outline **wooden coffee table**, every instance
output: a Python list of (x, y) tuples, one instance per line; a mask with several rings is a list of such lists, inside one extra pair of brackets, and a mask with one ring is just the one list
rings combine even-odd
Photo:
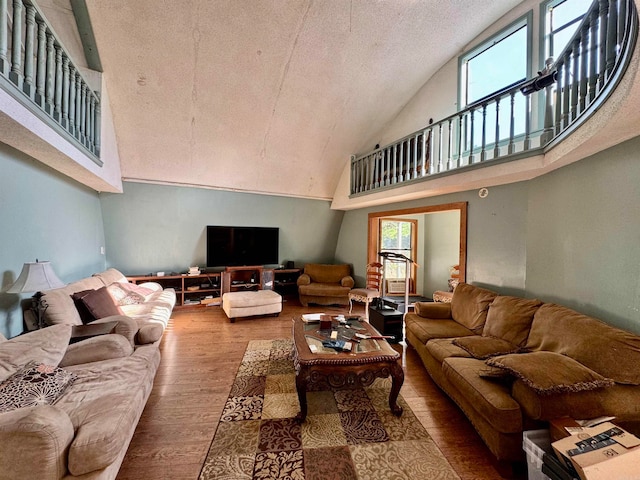
[[(397, 399), (404, 380), (404, 372), (399, 362), (401, 355), (392, 348), (385, 339), (360, 340), (360, 343), (353, 343), (352, 352), (341, 352), (322, 346), (322, 342), (326, 337), (326, 330), (321, 332), (318, 323), (307, 324), (300, 318), (295, 318), (293, 322), (294, 356), (294, 364), (296, 372), (296, 387), (301, 410), (296, 419), (303, 423), (307, 414), (307, 404), (306, 393), (310, 384), (331, 388), (352, 388), (369, 386), (378, 378), (392, 377), (392, 385), (389, 397), (389, 405), (392, 413), (399, 417), (402, 413), (402, 407), (397, 404)], [(351, 328), (338, 327), (340, 341), (353, 337), (356, 332), (373, 336), (381, 335), (368, 323), (363, 321), (349, 321)], [(334, 318), (333, 325), (334, 330), (339, 324)], [(310, 345), (314, 345), (316, 352), (311, 351)]]

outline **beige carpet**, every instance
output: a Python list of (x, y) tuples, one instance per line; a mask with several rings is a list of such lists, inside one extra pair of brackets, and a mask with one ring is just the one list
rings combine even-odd
[(390, 413), (388, 403), (390, 379), (379, 379), (370, 387), (363, 389), (328, 391), (312, 391), (308, 393), (308, 417), (301, 426), (293, 419), (299, 410), (291, 352), (291, 339), (249, 342), (200, 475), (201, 480), (280, 479), (301, 480), (354, 479), (367, 480), (404, 479), (455, 480), (459, 478), (403, 399), (398, 399), (405, 412), (399, 419)]

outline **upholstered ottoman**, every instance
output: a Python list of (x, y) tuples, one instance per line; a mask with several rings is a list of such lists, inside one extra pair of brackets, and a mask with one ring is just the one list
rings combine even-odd
[(222, 295), (222, 306), (224, 311), (233, 324), (235, 318), (253, 316), (274, 314), (276, 317), (282, 310), (282, 297), (277, 293), (271, 290), (260, 290), (256, 291), (227, 292)]

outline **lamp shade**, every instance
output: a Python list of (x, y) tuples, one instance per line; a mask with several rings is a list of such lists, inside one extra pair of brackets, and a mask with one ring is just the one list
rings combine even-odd
[(56, 275), (49, 261), (35, 262), (25, 263), (19, 276), (15, 283), (5, 292), (9, 293), (22, 293), (35, 292), (62, 287), (65, 285)]

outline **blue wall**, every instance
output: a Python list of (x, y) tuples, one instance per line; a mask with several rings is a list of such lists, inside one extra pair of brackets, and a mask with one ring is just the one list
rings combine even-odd
[(443, 196), (346, 212), (335, 256), (342, 260), (352, 257), (356, 271), (363, 272), (366, 261), (367, 215), (372, 212), (464, 201), (468, 202), (467, 281), (509, 295), (519, 295), (562, 304), (622, 328), (640, 333), (640, 219), (637, 212), (640, 201), (640, 163), (638, 159), (640, 141), (639, 137), (530, 181), (489, 188), (489, 196), (484, 199), (479, 198), (476, 190)]
[[(7, 145), (0, 143), (0, 253), (1, 291), (5, 290), (14, 282), (21, 271), (23, 263), (38, 260), (49, 260), (61, 281), (70, 282), (104, 269), (105, 257), (100, 254), (100, 246), (104, 245), (103, 222), (99, 198), (97, 193), (58, 173)], [(20, 306), (21, 299), (28, 299), (30, 294), (23, 295), (0, 293), (0, 331), (6, 336), (14, 336), (23, 331), (22, 312)]]
[(158, 271), (183, 272), (191, 266), (206, 266), (206, 225), (214, 225), (280, 227), (280, 263), (293, 260), (299, 268), (306, 262), (333, 262), (338, 234), (344, 212), (332, 211), (328, 201), (310, 200), (205, 189), (124, 182), (124, 194), (100, 194), (105, 222), (105, 230), (108, 264), (128, 274), (144, 274)]
[(640, 136), (591, 157), (530, 182), (528, 209), (527, 256), (526, 286), (531, 295), (560, 303), (595, 316), (629, 330), (640, 332), (640, 217), (638, 213), (640, 202)]
[[(352, 258), (357, 276), (365, 272), (368, 219), (368, 213), (438, 205), (459, 202), (468, 202), (467, 243), (467, 282), (490, 287), (499, 287), (502, 293), (513, 295), (524, 294), (526, 257), (527, 183), (514, 184), (491, 188), (489, 196), (483, 200), (479, 198), (476, 190), (406, 202), (402, 202), (346, 212), (342, 226), (336, 252), (336, 258), (345, 261)], [(429, 252), (424, 251), (425, 258), (429, 256)], [(423, 295), (431, 295), (426, 290)]]
[[(100, 245), (106, 245), (108, 264), (129, 273), (146, 273), (159, 270), (181, 270), (205, 263), (205, 227), (209, 224), (276, 226), (281, 228), (281, 262), (352, 262), (356, 276), (363, 273), (366, 262), (367, 220), (368, 212), (464, 201), (468, 202), (467, 281), (507, 294), (522, 295), (560, 303), (626, 329), (640, 332), (640, 221), (635, 210), (640, 201), (640, 164), (637, 160), (640, 138), (636, 138), (586, 159), (530, 181), (489, 188), (489, 196), (483, 200), (473, 191), (347, 212), (330, 211), (328, 202), (189, 188), (126, 183), (124, 195), (96, 194), (7, 146), (0, 143), (0, 268), (4, 290), (14, 281), (25, 261), (50, 260), (60, 279), (70, 282), (106, 268), (105, 256), (100, 255)], [(9, 337), (23, 330), (19, 295), (0, 294), (0, 331)]]

